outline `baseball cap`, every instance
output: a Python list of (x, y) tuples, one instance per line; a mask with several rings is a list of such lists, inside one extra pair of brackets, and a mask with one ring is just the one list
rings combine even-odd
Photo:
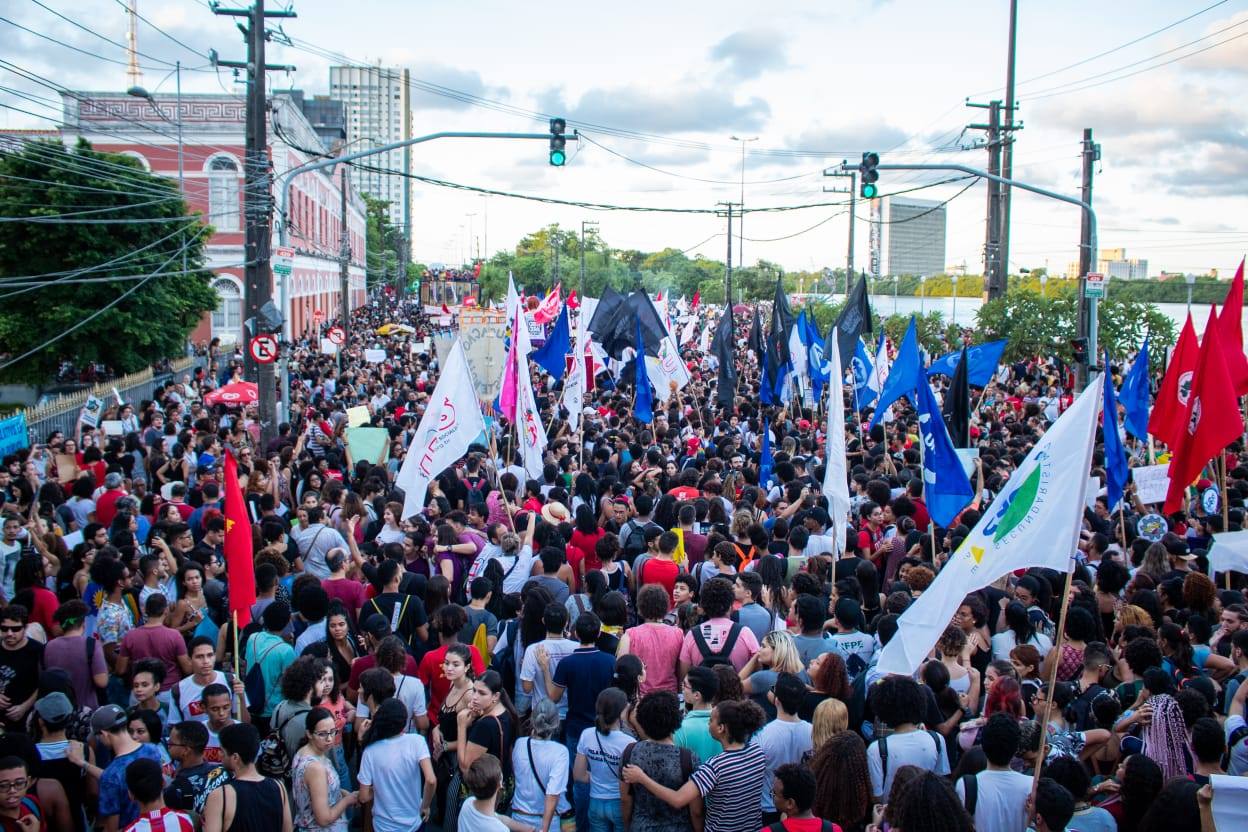
[(389, 621), (383, 616), (379, 614), (375, 614), (370, 616), (362, 622), (361, 629), (367, 634), (379, 639), (389, 635), (391, 629)]
[(125, 710), (118, 706), (109, 704), (101, 707), (93, 713), (90, 723), (90, 730), (93, 737), (105, 732), (111, 732), (126, 725), (129, 721)]
[(34, 706), (35, 711), (42, 720), (52, 726), (60, 726), (66, 723), (73, 714), (73, 708), (71, 702), (65, 694), (60, 692), (53, 692), (39, 699)]

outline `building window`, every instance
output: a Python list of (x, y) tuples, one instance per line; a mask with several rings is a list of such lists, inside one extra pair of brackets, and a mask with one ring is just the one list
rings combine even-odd
[(219, 231), (238, 231), (240, 227), (239, 190), (239, 170), (237, 164), (230, 158), (217, 158), (212, 160), (209, 166), (209, 222)]
[(212, 334), (226, 343), (237, 343), (241, 332), (242, 322), (242, 293), (237, 283), (227, 278), (219, 278), (212, 283), (219, 299), (217, 308), (213, 311), (211, 321)]

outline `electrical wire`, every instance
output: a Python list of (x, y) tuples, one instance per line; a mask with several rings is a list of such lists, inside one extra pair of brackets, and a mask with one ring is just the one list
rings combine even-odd
[(630, 157), (595, 140), (588, 134), (584, 132), (579, 132), (577, 137), (625, 161), (658, 173), (686, 180), (712, 184), (742, 186), (779, 183), (808, 178), (814, 176), (821, 175), (822, 169), (797, 175), (765, 180), (725, 180), (704, 178), (687, 175), (663, 169), (640, 160)]
[(980, 177), (973, 175), (968, 175), (946, 181), (961, 181), (967, 179), (973, 180), (952, 196), (930, 208), (912, 216), (897, 220), (874, 219), (855, 216), (855, 220), (886, 225), (899, 224), (916, 220), (942, 209), (951, 202), (964, 194), (979, 181)]
[[(72, 45), (22, 25), (5, 17), (0, 17), (0, 21), (54, 44), (81, 54), (121, 66), (129, 66), (128, 61), (116, 60)], [(148, 66), (140, 66), (141, 69), (156, 71), (156, 68)]]
[[(48, 6), (39, 0), (30, 0), (31, 2), (65, 22), (112, 45), (117, 47), (128, 53), (131, 49), (128, 45), (111, 39), (102, 34)], [(165, 64), (171, 69), (175, 68), (175, 63), (167, 60), (150, 55), (135, 48), (134, 53), (150, 60)], [(207, 58), (206, 54), (199, 57)]]
[(133, 9), (123, 0), (115, 0), (118, 4), (129, 13), (133, 14), (148, 26), (168, 39), (194, 54), (207, 60), (210, 60), (210, 56), (188, 45), (155, 24), (149, 19), (143, 16), (137, 9)]
[(745, 237), (744, 240), (756, 243), (768, 243), (781, 241), (794, 238), (803, 235), (824, 225), (836, 217), (848, 214), (848, 209), (846, 210), (837, 212), (802, 230), (783, 236), (771, 238), (753, 238)]

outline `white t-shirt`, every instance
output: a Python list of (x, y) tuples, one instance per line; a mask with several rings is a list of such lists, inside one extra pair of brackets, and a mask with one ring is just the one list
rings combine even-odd
[(535, 557), (532, 549), (528, 544), (520, 547), (518, 557), (500, 555), (498, 559), (505, 574), (503, 581), (503, 594), (515, 594), (521, 592), (525, 584), (531, 576), (532, 568)]
[(495, 816), (487, 816), (478, 811), (474, 805), (475, 800), (469, 799), (464, 804), (460, 812), (458, 823), (458, 832), (508, 832), (508, 828)]
[[(545, 810), (545, 800), (547, 795), (558, 795), (556, 812), (561, 814), (570, 808), (566, 795), (569, 770), (568, 751), (564, 744), (551, 740), (532, 740), (525, 736), (516, 741), (512, 755), (513, 769), (515, 773), (515, 788), (511, 812), (540, 818)], [(531, 748), (532, 766), (529, 758)]]
[[(977, 795), (974, 816), (975, 829), (997, 832), (1024, 832), (1027, 828), (1025, 804), (1030, 794), (1033, 777), (1016, 772), (985, 770), (976, 775)], [(959, 798), (965, 806), (966, 800), (964, 781), (959, 778), (955, 786)], [(890, 746), (890, 768), (892, 750)]]
[(596, 727), (584, 728), (577, 746), (577, 754), (587, 757), (590, 779), (590, 800), (602, 799), (609, 800), (619, 799), (620, 759), (624, 750), (636, 740), (618, 728), (607, 735), (600, 734)]
[[(812, 724), (801, 720), (790, 722), (777, 719), (770, 722), (757, 734), (755, 740), (765, 753), (767, 762), (764, 783), (770, 783), (776, 770), (782, 765), (789, 763), (800, 763), (804, 755), (812, 749)], [(764, 812), (775, 812), (775, 807), (770, 788), (762, 788), (762, 808)]]
[(835, 633), (830, 635), (832, 648), (846, 663), (851, 679), (858, 669), (849, 669), (850, 657), (857, 656), (861, 661), (859, 668), (868, 666), (873, 662), (875, 651), (875, 638), (871, 635), (856, 630), (846, 633)]
[[(207, 724), (209, 717), (201, 702), (203, 689), (209, 685), (199, 685), (192, 676), (187, 676), (170, 689), (171, 712), (170, 717), (174, 722), (186, 720), (197, 721)], [(214, 676), (210, 684), (221, 684), (231, 688), (223, 671), (214, 671)], [(231, 689), (231, 705), (233, 706), (234, 694)], [(174, 689), (178, 694), (174, 697)]]
[[(993, 661), (1002, 660), (1008, 661), (1010, 652), (1017, 646), (1017, 637), (1013, 630), (1006, 629), (993, 635), (991, 639), (991, 649)], [(1037, 631), (1027, 643), (1035, 647), (1043, 659), (1052, 649), (1052, 642), (1049, 637)]]
[[(546, 676), (537, 661), (535, 649), (525, 649), (519, 676), (520, 681), (533, 683), (532, 699), (534, 703), (549, 699), (545, 685)], [(564, 638), (553, 639), (547, 638), (533, 647), (544, 647), (549, 658), (549, 672), (553, 675), (561, 659), (575, 651), (579, 645), (574, 641)], [(557, 702), (561, 719), (566, 718), (567, 708), (566, 691)]]
[[(425, 691), (423, 685), (418, 678), (399, 673), (393, 675), (395, 687), (395, 697), (404, 704), (408, 711), (409, 717), (409, 723), (412, 716), (427, 714), (427, 705)], [(357, 706), (356, 715), (362, 718), (367, 718), (371, 716), (371, 711), (362, 696)]]
[[(420, 762), (430, 756), (425, 739), (420, 734), (401, 734), (368, 746), (363, 753), (358, 776), (359, 784), (371, 786), (374, 792), (373, 825), (376, 832), (408, 832), (421, 826), (420, 811), (424, 786)], [(490, 829), (494, 827), (468, 827), (473, 828)]]
[[(887, 798), (896, 771), (904, 765), (913, 765), (940, 775), (947, 775), (950, 771), (945, 740), (939, 733), (922, 730), (917, 730), (902, 734), (893, 734), (871, 743), (867, 750), (868, 765), (873, 796)], [(879, 747), (882, 741), (887, 743), (888, 760), (887, 771), (883, 768)]]

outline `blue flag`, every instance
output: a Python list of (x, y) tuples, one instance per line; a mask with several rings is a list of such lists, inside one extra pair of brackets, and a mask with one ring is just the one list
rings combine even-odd
[(765, 420), (763, 433), (762, 446), (760, 457), (759, 484), (765, 491), (769, 489), (769, 481), (771, 477), (774, 466), (774, 458), (771, 450), (769, 420)]
[(1149, 414), (1149, 361), (1148, 341), (1147, 337), (1135, 361), (1124, 379), (1118, 398), (1125, 410), (1124, 425), (1127, 432), (1141, 441), (1147, 441), (1147, 430)]
[(856, 403), (859, 409), (868, 405), (877, 397), (878, 393), (871, 385), (873, 362), (863, 342), (859, 339), (856, 343), (856, 350), (850, 365), (852, 372)]
[(645, 358), (645, 344), (643, 338), (640, 316), (636, 323), (635, 391), (634, 406), (633, 410), (634, 416), (639, 422), (644, 424), (653, 422), (654, 418), (652, 409), (653, 395), (651, 390)]
[(528, 355), (532, 360), (544, 369), (557, 381), (562, 378), (566, 370), (566, 357), (571, 349), (571, 345), (568, 306), (565, 304), (548, 338), (543, 346)]
[(760, 391), (760, 402), (764, 405), (774, 405), (779, 402), (775, 394), (774, 385), (770, 377), (766, 361), (761, 362)]
[(912, 316), (895, 360), (890, 369), (882, 389), (869, 426), (874, 427), (883, 416), (885, 410), (895, 401), (905, 395), (910, 394), (924, 382), (919, 356), (919, 351), (915, 318)]
[(947, 528), (974, 496), (974, 489), (955, 451), (939, 407), (925, 378), (917, 384), (916, 406), (923, 449), (923, 475), (924, 497), (932, 520), (939, 526)]
[[(1103, 420), (1103, 433), (1106, 479), (1106, 495), (1111, 512), (1122, 499), (1129, 472), (1127, 457), (1118, 428), (1118, 416), (1117, 403), (1112, 382), (1107, 376), (1104, 383)], [(1105, 356), (1105, 368), (1109, 366), (1107, 350)]]
[[(991, 379), (1007, 345), (1007, 340), (999, 340), (967, 348), (968, 372), (968, 384), (978, 387), (985, 387)], [(962, 353), (958, 350), (935, 359), (927, 369), (927, 375), (942, 375), (953, 377)]]

